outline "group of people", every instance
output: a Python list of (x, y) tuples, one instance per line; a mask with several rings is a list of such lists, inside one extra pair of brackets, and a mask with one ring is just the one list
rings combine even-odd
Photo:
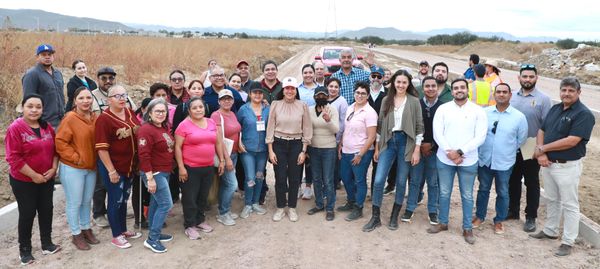
[[(19, 207), (19, 246), (21, 263), (33, 263), (31, 237), (33, 220), (38, 214), (43, 254), (55, 253), (61, 248), (51, 240), (53, 186), (56, 172), (65, 191), (67, 220), (75, 247), (86, 251), (99, 242), (91, 228), (91, 211), (97, 226), (110, 226), (113, 245), (119, 248), (132, 247), (128, 240), (141, 237), (142, 233), (126, 229), (127, 204), (132, 184), (136, 226), (150, 229), (144, 246), (160, 254), (168, 249), (162, 244), (174, 238), (161, 232), (174, 202), (182, 201), (184, 234), (192, 241), (213, 230), (207, 221), (208, 197), (212, 184), (218, 184), (218, 211), (216, 220), (226, 226), (236, 225), (236, 219), (265, 214), (266, 164), (272, 162), (275, 180), (276, 209), (271, 219), (277, 223), (287, 215), (291, 222), (298, 221), (297, 198), (311, 195), (306, 189), (314, 189), (315, 206), (306, 212), (310, 216), (324, 211), (327, 222), (335, 219), (335, 211), (348, 213), (344, 220), (353, 221), (362, 217), (367, 198), (367, 171), (372, 164), (371, 188), (372, 216), (361, 229), (367, 233), (382, 225), (383, 194), (396, 192), (387, 227), (392, 230), (399, 229), (398, 221), (410, 222), (427, 186), (428, 233), (448, 231), (450, 202), (454, 179), (457, 174), (463, 214), (462, 226), (465, 242), (475, 243), (473, 228), (481, 227), (486, 218), (490, 189), (494, 183), (497, 195), (493, 228), (496, 234), (504, 233), (503, 221), (520, 218), (521, 177), (528, 188), (525, 231), (534, 233), (539, 201), (539, 171), (541, 167), (549, 203), (545, 227), (532, 238), (558, 238), (561, 211), (564, 215), (564, 231), (557, 255), (568, 255), (578, 232), (579, 211), (577, 189), (585, 148), (595, 122), (593, 114), (578, 99), (581, 89), (577, 78), (564, 78), (560, 85), (560, 103), (552, 105), (549, 97), (536, 88), (537, 68), (531, 64), (522, 65), (519, 73), (520, 89), (513, 89), (506, 83), (490, 84), (486, 103), (478, 102), (483, 87), (477, 85), (479, 66), (473, 63), (476, 79), (460, 78), (448, 83), (448, 67), (444, 62), (435, 63), (428, 75), (429, 63), (421, 61), (417, 84), (409, 71), (399, 70), (391, 74), (372, 62), (369, 71), (352, 67), (352, 51), (340, 52), (341, 69), (323, 80), (317, 78), (323, 63), (306, 64), (301, 69), (302, 83), (291, 76), (278, 80), (276, 63), (268, 60), (262, 64), (263, 78), (259, 81), (251, 81), (248, 61), (238, 61), (235, 73), (226, 78), (224, 69), (211, 60), (203, 79), (187, 81), (184, 72), (176, 69), (169, 76), (170, 85), (158, 83), (151, 85), (149, 97), (138, 108), (123, 86), (116, 82), (117, 73), (110, 67), (99, 68), (96, 82), (88, 77), (85, 63), (79, 59), (72, 64), (76, 75), (68, 82), (66, 108), (61, 73), (52, 66), (55, 52), (51, 45), (43, 44), (36, 49), (38, 63), (23, 76), (23, 115), (11, 124), (6, 133), (6, 159), (10, 166), (10, 182)], [(238, 188), (243, 189), (244, 205), (239, 214), (232, 212), (232, 197)], [(336, 187), (342, 181), (346, 194), (346, 203), (336, 208)], [(473, 194), (476, 177), (479, 182), (476, 203)], [(400, 214), (407, 191), (408, 195), (404, 211)], [(306, 188), (300, 188), (304, 175)], [(147, 213), (139, 209), (148, 205)]]

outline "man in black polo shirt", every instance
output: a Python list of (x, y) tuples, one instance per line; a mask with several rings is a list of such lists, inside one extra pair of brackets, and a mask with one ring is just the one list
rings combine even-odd
[(590, 138), (595, 121), (594, 115), (579, 99), (581, 89), (579, 81), (574, 77), (569, 77), (562, 80), (560, 84), (560, 95), (561, 103), (552, 106), (537, 135), (537, 145), (535, 155), (541, 167), (544, 183), (545, 193), (548, 199), (546, 220), (543, 230), (530, 236), (537, 239), (558, 239), (561, 217), (561, 211), (564, 215), (564, 222), (562, 242), (555, 254), (557, 256), (565, 256), (571, 254), (571, 249), (578, 235), (580, 215), (578, 197), (578, 186), (582, 168), (581, 158), (586, 155), (586, 145)]

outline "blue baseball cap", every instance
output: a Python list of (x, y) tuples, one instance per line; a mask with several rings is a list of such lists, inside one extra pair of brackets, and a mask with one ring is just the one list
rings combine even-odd
[(371, 69), (371, 74), (374, 73), (378, 73), (382, 76), (386, 76), (385, 75), (384, 69), (378, 66), (373, 66)]
[(36, 55), (38, 55), (43, 52), (46, 52), (55, 53), (55, 51), (51, 45), (49, 44), (42, 44), (38, 46), (36, 51)]

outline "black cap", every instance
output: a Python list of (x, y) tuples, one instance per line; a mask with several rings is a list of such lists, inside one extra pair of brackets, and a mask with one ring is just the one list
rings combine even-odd
[(419, 64), (420, 67), (422, 65), (429, 66), (428, 62), (426, 60), (422, 60)]
[(319, 87), (315, 88), (314, 92), (314, 96), (316, 96), (320, 93), (322, 93), (326, 95), (327, 96), (329, 96), (328, 89), (323, 86), (317, 86)]
[(105, 74), (110, 74), (114, 76), (116, 76), (117, 75), (113, 68), (109, 67), (101, 67), (97, 72), (97, 77), (98, 77)]

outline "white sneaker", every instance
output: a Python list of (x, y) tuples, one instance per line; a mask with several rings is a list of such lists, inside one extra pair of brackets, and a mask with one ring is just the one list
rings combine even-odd
[(236, 224), (234, 220), (232, 219), (230, 215), (226, 213), (227, 214), (219, 215), (217, 217), (217, 221), (221, 223), (226, 226), (232, 226)]
[(313, 192), (311, 187), (306, 187), (303, 189), (303, 193), (302, 198), (304, 200), (310, 200), (312, 198), (312, 194)]
[(248, 205), (245, 205), (243, 209), (241, 213), (240, 212), (240, 216), (243, 220), (244, 219), (248, 218), (250, 214), (253, 210), (252, 206)]
[(238, 214), (234, 213), (233, 214), (230, 210), (227, 214), (229, 214), (232, 219), (234, 220), (239, 218)]
[(94, 219), (94, 223), (98, 226), (104, 228), (109, 226), (109, 223), (106, 217), (106, 215), (102, 215)]
[(267, 210), (262, 207), (258, 204), (253, 204), (252, 207), (253, 212), (257, 213), (259, 215), (263, 215), (267, 213)]
[(298, 216), (295, 208), (289, 208), (288, 214), (290, 221), (294, 222), (298, 221)]
[(273, 221), (277, 222), (281, 221), (284, 216), (285, 216), (285, 212), (283, 208), (278, 208), (273, 216)]

